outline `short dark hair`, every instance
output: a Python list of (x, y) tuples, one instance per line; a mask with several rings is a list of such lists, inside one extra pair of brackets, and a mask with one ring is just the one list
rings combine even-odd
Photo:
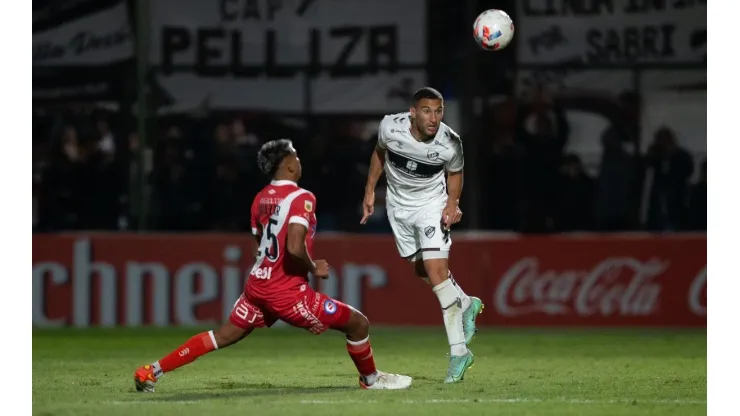
[(413, 96), (413, 104), (417, 104), (420, 100), (425, 99), (437, 99), (443, 102), (443, 97), (441, 93), (437, 90), (433, 88), (429, 87), (423, 87), (415, 92)]
[(265, 175), (274, 176), (283, 159), (293, 153), (292, 147), (292, 141), (288, 139), (278, 139), (267, 142), (263, 144), (258, 153), (257, 162), (259, 168)]

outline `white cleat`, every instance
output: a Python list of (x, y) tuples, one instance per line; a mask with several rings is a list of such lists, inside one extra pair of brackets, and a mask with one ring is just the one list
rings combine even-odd
[(406, 389), (410, 387), (412, 383), (412, 378), (408, 376), (404, 375), (395, 374), (378, 371), (377, 377), (373, 384), (366, 384), (364, 379), (360, 376), (360, 386), (364, 389), (389, 390), (395, 390)]

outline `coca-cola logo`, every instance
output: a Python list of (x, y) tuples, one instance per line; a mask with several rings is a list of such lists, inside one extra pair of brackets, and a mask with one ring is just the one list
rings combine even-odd
[(706, 267), (704, 267), (697, 275), (691, 285), (688, 296), (688, 302), (690, 310), (695, 314), (701, 316), (706, 316), (707, 300), (707, 280)]
[(519, 316), (528, 314), (543, 313), (549, 315), (560, 315), (574, 313), (580, 316), (609, 316), (613, 315), (628, 316), (648, 316), (658, 308), (661, 285), (653, 280), (665, 271), (670, 262), (657, 259), (643, 261), (630, 257), (609, 257), (589, 269), (583, 270), (556, 270), (540, 269), (539, 260), (535, 257), (527, 257), (519, 260), (504, 273), (496, 289), (494, 296), (494, 303), (498, 313), (504, 316)]

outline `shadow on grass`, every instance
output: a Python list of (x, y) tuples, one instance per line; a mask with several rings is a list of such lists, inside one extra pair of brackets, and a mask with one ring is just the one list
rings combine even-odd
[(142, 399), (135, 402), (193, 402), (223, 399), (268, 397), (283, 396), (292, 396), (344, 392), (358, 389), (358, 387), (318, 386), (310, 386), (280, 385), (269, 383), (225, 382), (206, 386), (201, 389), (182, 390), (168, 394), (157, 393), (153, 395), (138, 395)]

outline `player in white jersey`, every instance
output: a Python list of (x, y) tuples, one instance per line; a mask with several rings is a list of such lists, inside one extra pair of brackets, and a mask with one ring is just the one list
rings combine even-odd
[(361, 223), (365, 223), (374, 210), (376, 184), (384, 170), (386, 174), (387, 186), (386, 204), (388, 217), (400, 255), (414, 264), (415, 273), (429, 284), (438, 298), (443, 311), (444, 322), (451, 350), (451, 355), (445, 383), (454, 383), (463, 379), (466, 371), (473, 363), (473, 354), (467, 347), (476, 332), (475, 319), (484, 307), (479, 298), (467, 296), (454, 279), (448, 268), (448, 260), (451, 244), (450, 227), (461, 220), (462, 212), (459, 207), (459, 199), (462, 191), (464, 158), (461, 139), (451, 128), (442, 122), (444, 109), (442, 95), (433, 88), (425, 87), (415, 93), (409, 112), (385, 116), (380, 124), (377, 144), (371, 158), (363, 205), (364, 214)]

